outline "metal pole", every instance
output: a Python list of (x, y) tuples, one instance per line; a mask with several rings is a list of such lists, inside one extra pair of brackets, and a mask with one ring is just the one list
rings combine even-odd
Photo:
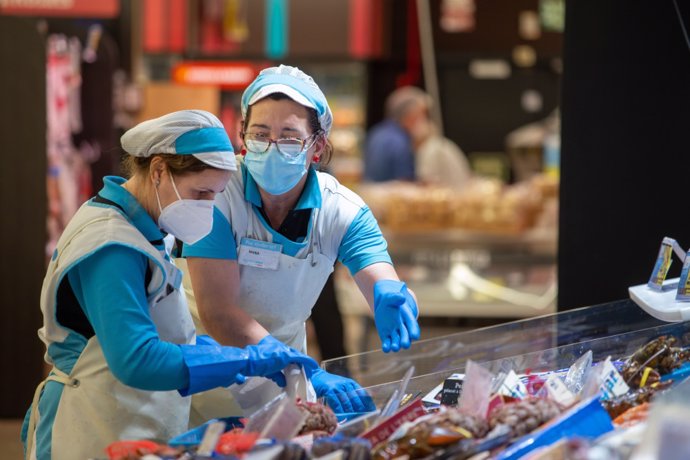
[(435, 52), (433, 42), (433, 28), (431, 20), (431, 15), (429, 3), (430, 0), (417, 0), (418, 24), (420, 39), (421, 56), (423, 69), (426, 92), (430, 95), (434, 102), (431, 112), (431, 118), (436, 124), (441, 135), (444, 133), (441, 106), (441, 102), (439, 94), (435, 57)]

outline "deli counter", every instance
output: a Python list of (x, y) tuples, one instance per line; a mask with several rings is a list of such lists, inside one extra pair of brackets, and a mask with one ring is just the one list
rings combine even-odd
[[(214, 419), (169, 441), (169, 446), (153, 445), (157, 452), (170, 452), (161, 458), (209, 458), (199, 454), (205, 444), (217, 446), (212, 457), (227, 458), (241, 454), (245, 460), (331, 459), (354, 460), (394, 460), (399, 458), (433, 460), (493, 459), (512, 460), (688, 459), (690, 424), (690, 322), (666, 323), (650, 316), (629, 299), (532, 318), (416, 342), (407, 350), (386, 354), (376, 350), (322, 362), (324, 370), (355, 378), (368, 392), (376, 406), (364, 412), (334, 413), (319, 401), (296, 398), (283, 392), (243, 419), (233, 417)], [(131, 447), (125, 441), (116, 443), (117, 448)], [(149, 458), (139, 455), (110, 459)]]

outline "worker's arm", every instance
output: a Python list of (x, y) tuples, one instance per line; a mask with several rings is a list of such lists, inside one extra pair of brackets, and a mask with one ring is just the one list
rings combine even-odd
[(224, 345), (239, 346), (257, 343), (269, 333), (252, 317), (239, 307), (239, 292), (240, 288), (239, 267), (236, 260), (193, 257), (187, 257), (187, 264), (199, 317), (208, 334)]
[(133, 249), (120, 245), (110, 245), (82, 260), (68, 272), (68, 278), (76, 298), (83, 310), (97, 337), (107, 363), (114, 375), (122, 382), (133, 387), (146, 390), (171, 390), (186, 387), (189, 383), (189, 376), (184, 363), (182, 351), (178, 345), (160, 340), (156, 327), (150, 317), (144, 282), (148, 261), (145, 255)]
[(379, 262), (366, 267), (357, 272), (353, 277), (356, 283), (366, 300), (373, 313), (374, 310), (374, 284), (378, 281), (383, 279), (400, 280), (392, 264), (383, 262)]
[[(194, 245), (184, 245), (182, 255), (186, 258), (188, 274), (190, 278), (195, 303), (199, 318), (206, 332), (223, 345), (240, 346), (257, 343), (269, 333), (263, 327), (239, 306), (240, 281), (236, 242), (228, 216), (215, 207), (212, 232)], [(223, 200), (224, 196), (217, 196), (216, 201)], [(192, 298), (192, 293), (188, 293), (188, 298)], [(219, 203), (226, 209), (225, 203)]]
[(416, 298), (413, 292), (407, 288), (406, 284), (400, 281), (392, 265), (384, 263), (377, 263), (364, 268), (355, 274), (354, 278), (374, 313), (376, 328), (382, 343), (382, 350), (386, 352), (409, 348), (412, 342), (420, 338), (420, 330), (417, 319), (419, 314)]
[(339, 253), (339, 258), (349, 269), (373, 312), (383, 351), (397, 351), (401, 348), (409, 348), (412, 341), (419, 338), (420, 332), (417, 321), (418, 309), (414, 293), (407, 288), (406, 284), (400, 281), (387, 251), (387, 244), (375, 219), (369, 209), (365, 207), (356, 216), (345, 235)]

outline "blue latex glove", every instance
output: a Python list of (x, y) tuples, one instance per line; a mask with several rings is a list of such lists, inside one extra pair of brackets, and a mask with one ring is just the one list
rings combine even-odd
[(271, 336), (267, 336), (257, 344), (241, 348), (222, 346), (209, 337), (205, 336), (201, 340), (197, 337), (198, 345), (179, 345), (189, 372), (189, 386), (178, 391), (184, 396), (222, 386), (228, 386), (235, 383), (244, 383), (247, 376), (262, 376), (274, 379), (279, 385), (285, 386), (285, 378), (281, 372), (287, 365), (292, 363), (303, 366), (308, 376), (319, 366), (313, 359), (286, 346)]
[(310, 357), (286, 345), (272, 336), (267, 334), (257, 345), (253, 345), (246, 347), (250, 354), (247, 371), (237, 376), (243, 384), (246, 376), (261, 376), (272, 379), (275, 383), (281, 387), (285, 387), (286, 383), (285, 376), (281, 371), (289, 364), (296, 364), (302, 366), (308, 378), (314, 371), (319, 368), (317, 363)]
[(410, 347), (411, 341), (419, 339), (420, 329), (417, 321), (418, 309), (416, 302), (408, 290), (404, 282), (392, 280), (379, 280), (374, 285), (374, 314), (377, 330), (382, 343), (382, 351), (387, 352), (392, 351), (397, 352), (402, 348), (406, 349)]
[(360, 412), (367, 412), (377, 410), (369, 394), (355, 381), (349, 378), (329, 373), (322, 369), (316, 369), (311, 377), (311, 381), (318, 397), (324, 397), (326, 402), (335, 413)]
[(196, 338), (196, 345), (208, 345), (215, 346), (219, 348), (222, 347), (217, 341), (208, 335), (197, 335)]

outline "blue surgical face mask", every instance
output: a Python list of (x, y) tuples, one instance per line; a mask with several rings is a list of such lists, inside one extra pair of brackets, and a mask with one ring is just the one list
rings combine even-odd
[(264, 153), (257, 153), (248, 151), (245, 157), (245, 164), (249, 172), (260, 187), (271, 195), (280, 195), (285, 193), (294, 188), (307, 171), (306, 166), (306, 149), (303, 149), (299, 154), (289, 157), (279, 152), (274, 144)]

